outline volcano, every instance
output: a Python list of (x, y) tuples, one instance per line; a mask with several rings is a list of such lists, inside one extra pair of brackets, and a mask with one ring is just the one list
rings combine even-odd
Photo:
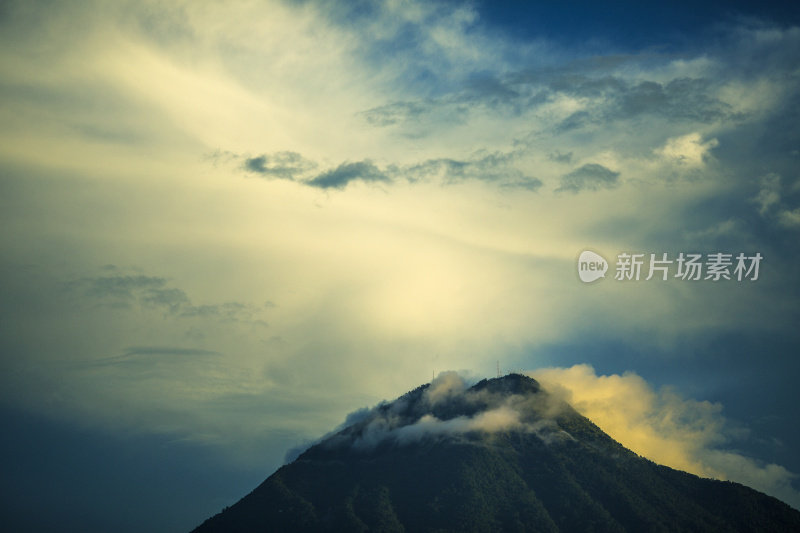
[(396, 399), (350, 416), (344, 426), (325, 437), (278, 470), (244, 498), (194, 529), (195, 533), (306, 532), (529, 532), (706, 532), (800, 531), (800, 512), (778, 500), (737, 483), (706, 479), (653, 463), (622, 446), (563, 401), (544, 390), (536, 380), (517, 374), (482, 381), (468, 388), (455, 374), (446, 374)]

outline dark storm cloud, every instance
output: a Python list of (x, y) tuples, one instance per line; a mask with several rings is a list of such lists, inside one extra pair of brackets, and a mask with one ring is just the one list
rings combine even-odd
[(320, 174), (307, 182), (307, 185), (318, 188), (325, 189), (333, 188), (338, 189), (344, 189), (350, 182), (359, 181), (371, 183), (382, 182), (387, 183), (391, 182), (390, 177), (368, 160), (363, 161), (351, 163), (344, 163), (333, 169)]
[(619, 172), (615, 172), (599, 164), (592, 163), (587, 164), (561, 177), (561, 184), (556, 191), (569, 191), (575, 193), (585, 190), (596, 191), (602, 189), (608, 189), (616, 187), (618, 184)]
[(245, 159), (243, 166), (246, 171), (262, 175), (262, 176), (282, 179), (293, 180), (316, 167), (315, 163), (304, 158), (296, 152), (284, 151), (271, 154), (263, 154), (259, 156)]

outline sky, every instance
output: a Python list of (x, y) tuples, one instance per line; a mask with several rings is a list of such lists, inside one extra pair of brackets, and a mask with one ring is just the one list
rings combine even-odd
[[(39, 531), (186, 531), (242, 497), (283, 463), (287, 453), (324, 435), (355, 411), (402, 394), (449, 370), (470, 381), (516, 370), (537, 377), (624, 445), (653, 460), (699, 474), (746, 483), (800, 508), (800, 431), (796, 423), (800, 309), (800, 127), (800, 11), (784, 2), (564, 3), (465, 2), (79, 1), (0, 1), (0, 415), (4, 427), (0, 505), (9, 524)], [(604, 279), (581, 282), (577, 259), (585, 249), (600, 255), (608, 264)], [(699, 280), (678, 276), (680, 254), (700, 254), (704, 273)], [(616, 279), (624, 255), (644, 254), (641, 278)], [(729, 254), (728, 279), (705, 279), (714, 254)], [(748, 261), (760, 253), (759, 274), (734, 271), (739, 253)], [(665, 254), (669, 267), (647, 281), (648, 267)]]

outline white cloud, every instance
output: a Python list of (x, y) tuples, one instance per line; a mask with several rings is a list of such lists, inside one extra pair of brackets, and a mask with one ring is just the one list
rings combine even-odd
[(701, 134), (697, 132), (694, 132), (683, 136), (668, 139), (664, 146), (656, 150), (657, 154), (674, 164), (691, 168), (701, 167), (705, 162), (709, 156), (709, 151), (718, 145), (717, 139), (710, 139), (703, 142)]
[(787, 227), (796, 227), (800, 226), (800, 207), (790, 210), (783, 210), (778, 213), (778, 219), (780, 224)]
[(765, 492), (800, 508), (800, 493), (790, 485), (797, 476), (779, 465), (762, 463), (725, 447), (731, 445), (733, 432), (722, 413), (722, 405), (687, 399), (669, 389), (655, 390), (644, 380), (634, 373), (597, 375), (592, 367), (584, 364), (566, 368), (548, 368), (530, 372), (531, 376), (540, 381), (548, 390), (561, 395), (582, 414), (594, 422), (614, 439), (633, 451), (658, 463), (706, 477), (736, 481)]
[(462, 394), (466, 390), (468, 386), (465, 380), (456, 372), (448, 371), (439, 374), (437, 378), (432, 381), (430, 387), (425, 390), (424, 396), (426, 401), (431, 405), (435, 405), (453, 396)]
[[(389, 406), (381, 403), (361, 419), (367, 421), (363, 427), (350, 428), (342, 434), (330, 436), (326, 443), (330, 446), (350, 446), (358, 450), (370, 450), (383, 443), (389, 442), (405, 445), (425, 439), (444, 437), (460, 437), (468, 433), (493, 433), (511, 431), (521, 431), (534, 434), (547, 444), (573, 438), (558, 426), (552, 417), (564, 408), (564, 404), (556, 399), (542, 395), (512, 395), (468, 388), (466, 381), (457, 372), (444, 372), (431, 382), (417, 402), (401, 398)], [(437, 407), (451, 407), (477, 409), (471, 416), (461, 415), (441, 420), (435, 414)]]
[[(786, 203), (783, 198), (784, 188), (781, 182), (781, 176), (775, 173), (770, 173), (761, 177), (759, 181), (760, 185), (758, 193), (750, 200), (758, 206), (758, 211), (764, 218), (774, 218), (781, 227), (792, 228), (800, 227), (800, 207), (794, 208), (787, 207)], [(797, 188), (797, 183), (790, 190)]]
[(760, 177), (760, 188), (758, 194), (752, 199), (758, 206), (759, 213), (764, 216), (771, 211), (773, 207), (779, 204), (781, 200), (780, 193), (780, 176), (774, 173), (771, 173)]

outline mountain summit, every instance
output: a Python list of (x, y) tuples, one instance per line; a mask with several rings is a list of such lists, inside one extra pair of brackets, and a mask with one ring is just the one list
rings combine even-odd
[(705, 479), (653, 463), (624, 448), (562, 400), (544, 390), (536, 380), (517, 374), (482, 381), (469, 388), (457, 374), (447, 373), (395, 400), (351, 415), (342, 428), (330, 434), (277, 471), (242, 500), (199, 526), (195, 533), (285, 531), (477, 532), (502, 531), (584, 532), (709, 531), (800, 531), (800, 513), (778, 500), (736, 483)]

